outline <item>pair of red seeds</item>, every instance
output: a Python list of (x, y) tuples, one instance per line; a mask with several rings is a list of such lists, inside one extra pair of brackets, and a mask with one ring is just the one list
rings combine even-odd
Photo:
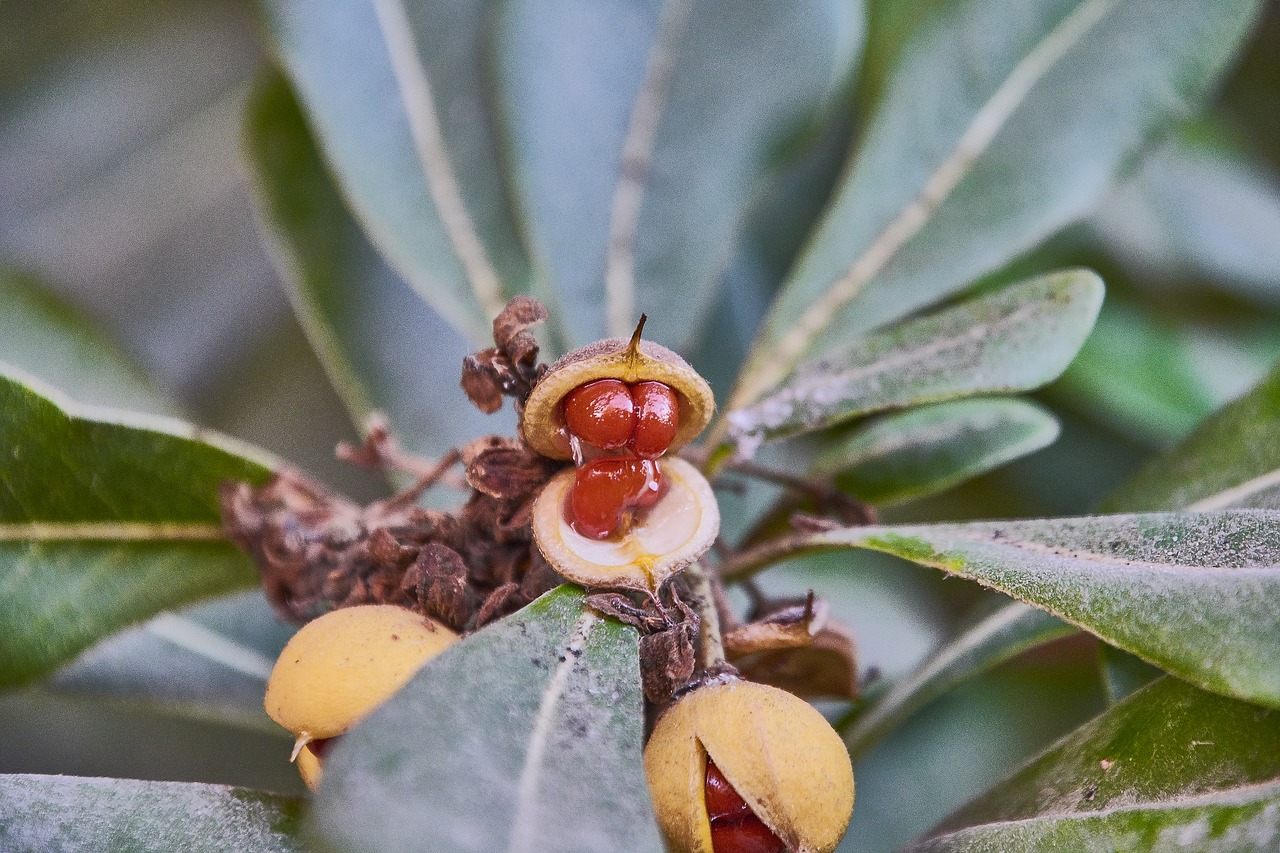
[(593, 539), (605, 539), (617, 531), (626, 510), (652, 506), (660, 495), (661, 477), (656, 460), (670, 447), (678, 429), (678, 401), (670, 386), (654, 381), (644, 381), (629, 385), (615, 379), (601, 379), (578, 386), (565, 397), (563, 408), (567, 429), (578, 441), (603, 451), (621, 451), (621, 454), (580, 461), (569, 503), (570, 519), (578, 533)]
[(756, 815), (708, 757), (706, 769), (705, 799), (710, 825), (713, 853), (785, 853), (785, 845)]

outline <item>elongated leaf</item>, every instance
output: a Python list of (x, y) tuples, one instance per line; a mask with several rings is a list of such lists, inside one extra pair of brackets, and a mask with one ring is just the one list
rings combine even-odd
[(1274, 653), (1280, 630), (1280, 513), (1261, 510), (1236, 510), (1206, 513), (1159, 513), (1042, 520), (841, 529), (799, 536), (742, 555), (725, 566), (726, 577), (739, 577), (779, 558), (806, 551), (864, 548), (882, 551), (976, 581), (1041, 608), (1206, 689), (1280, 708), (1280, 664)]
[(870, 503), (882, 504), (941, 491), (1051, 444), (1059, 434), (1057, 419), (1044, 408), (1025, 400), (993, 398), (942, 403), (884, 416), (837, 440), (816, 458), (811, 474), (834, 478), (839, 487)]
[(503, 5), (497, 29), (499, 95), (510, 138), (517, 193), (537, 249), (556, 287), (555, 310), (566, 314), (574, 345), (631, 331), (641, 312), (649, 314), (647, 333), (675, 347), (690, 344), (726, 265), (749, 205), (775, 177), (783, 146), (815, 121), (856, 60), (862, 33), (861, 3), (808, 0), (781, 5), (730, 0), (586, 3), (576, 0), (519, 0)]
[(267, 74), (259, 81), (248, 117), (248, 152), (260, 215), (269, 234), (298, 318), (359, 429), (373, 410), (387, 414), (400, 442), (411, 451), (434, 456), (484, 433), (511, 427), (510, 419), (489, 420), (469, 403), (458, 384), (461, 361), (472, 348), (386, 266), (347, 212), (326, 171), (294, 97), (279, 75)]
[(335, 747), (312, 817), (316, 828), (336, 847), (366, 853), (389, 851), (540, 851), (662, 851), (640, 762), (644, 728), (636, 631), (584, 611), (582, 594), (572, 587), (561, 587), (514, 615), (474, 635), (427, 665), (408, 686)]
[(257, 582), (252, 564), (221, 537), (217, 487), (226, 480), (263, 481), (272, 462), (256, 451), (172, 420), (77, 406), (31, 380), (0, 376), (0, 479), (0, 631), (6, 639), (0, 665), (0, 685), (17, 683), (50, 671), (110, 632), (174, 606)]
[(948, 820), (910, 850), (920, 853), (1011, 850), (1195, 851), (1201, 853), (1274, 850), (1280, 834), (1280, 715), (1262, 712), (1247, 703), (1205, 693), (1172, 678), (1165, 678), (1077, 730)]
[(729, 413), (731, 432), (742, 452), (749, 453), (758, 442), (823, 428), (871, 412), (978, 394), (1027, 390), (1045, 384), (1061, 374), (1084, 341), (1101, 305), (1103, 286), (1092, 272), (1078, 270), (1045, 275), (917, 320), (857, 342), (828, 357), (802, 366), (782, 388), (753, 406)]
[(897, 682), (864, 713), (857, 716), (843, 732), (844, 739), (855, 760), (886, 734), (919, 709), (968, 679), (1043, 643), (1073, 633), (1076, 629), (1042, 610), (1020, 604), (1014, 604), (999, 609), (928, 658), (920, 668)]
[(475, 0), (407, 4), (399, 0), (330, 0), (301, 4), (287, 0), (262, 0), (260, 5), (286, 71), (298, 91), (340, 185), (372, 239), (404, 278), (475, 344), (489, 339), (489, 321), (500, 309), (506, 294), (526, 287), (527, 271), (511, 219), (485, 93), (484, 27), (487, 4)]
[(1089, 223), (1099, 239), (1127, 264), (1154, 281), (1196, 278), (1235, 292), (1263, 307), (1280, 305), (1280, 242), (1274, 238), (1280, 231), (1280, 181), (1264, 166), (1215, 137), (1216, 128), (1197, 128), (1195, 133), (1185, 133), (1145, 160), (1136, 177), (1103, 203)]
[(156, 617), (104, 639), (48, 679), (44, 685), (52, 691), (121, 701), (167, 714), (264, 731), (283, 736), (284, 731), (267, 717), (263, 707), (263, 694), (273, 663), (295, 628), (278, 621), (259, 589), (224, 597)]
[(1007, 262), (1090, 208), (1116, 175), (1151, 138), (1182, 117), (1219, 76), (1261, 5), (1255, 0), (1238, 0), (1209, 4), (1193, 0), (1015, 0), (972, 0), (953, 4), (918, 32), (902, 54), (845, 180), (809, 250), (776, 303), (729, 407), (732, 411), (752, 403), (787, 376), (803, 358), (932, 303)]
[(176, 409), (141, 371), (82, 316), (64, 304), (32, 278), (0, 268), (0, 361), (22, 370), (56, 387), (81, 403), (115, 406), (165, 415), (176, 415)]
[(1112, 495), (1103, 506), (1109, 508), (1122, 507), (1135, 510), (1157, 510), (1182, 507), (1209, 509), (1231, 506), (1280, 507), (1280, 369), (1276, 369), (1253, 390), (1214, 415), (1180, 445), (1153, 460)]
[(0, 848), (9, 853), (100, 853), (105, 850), (138, 853), (171, 853), (178, 850), (194, 853), (286, 853), (305, 850), (297, 837), (302, 803), (296, 799), (245, 789), (212, 784), (30, 775), (0, 775)]

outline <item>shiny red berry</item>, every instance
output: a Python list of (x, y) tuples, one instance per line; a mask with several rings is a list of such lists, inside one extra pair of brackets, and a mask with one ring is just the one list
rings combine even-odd
[(564, 415), (569, 430), (581, 440), (602, 449), (615, 449), (624, 447), (631, 441), (637, 425), (632, 396), (627, 386), (617, 379), (602, 379), (583, 384), (569, 393), (564, 399)]
[(675, 437), (679, 426), (679, 407), (676, 395), (670, 387), (658, 381), (642, 381), (630, 387), (631, 395), (634, 402), (635, 420), (634, 434), (630, 447), (639, 457), (650, 459), (660, 457), (668, 449)]
[(754, 813), (708, 757), (706, 768), (705, 797), (711, 832), (713, 853), (785, 853), (785, 845)]
[(569, 516), (574, 529), (583, 536), (594, 539), (604, 539), (615, 533), (621, 522), (624, 511), (649, 500), (651, 478), (645, 469), (655, 463), (628, 457), (607, 457), (588, 462), (579, 468), (569, 498)]

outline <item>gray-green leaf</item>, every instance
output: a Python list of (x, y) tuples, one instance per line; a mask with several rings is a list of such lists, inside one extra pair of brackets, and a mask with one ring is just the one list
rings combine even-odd
[(1165, 677), (1074, 732), (932, 831), (929, 837), (910, 848), (913, 853), (972, 853), (1014, 850), (1025, 851), (1096, 850), (1154, 853), (1232, 853), (1273, 851), (1280, 840), (1280, 716), (1239, 701), (1205, 693), (1175, 679)]
[(301, 853), (304, 849), (297, 837), (301, 807), (300, 800), (252, 790), (212, 784), (30, 775), (0, 775), (0, 848), (9, 853), (168, 853)]
[(928, 305), (1001, 266), (1085, 212), (1149, 140), (1186, 115), (1214, 83), (1247, 32), (1260, 3), (1256, 0), (1204, 3), (1197, 0), (972, 0), (952, 4), (915, 34), (896, 65), (862, 143), (821, 226), (776, 303), (728, 408), (739, 409), (755, 401), (785, 378), (802, 358)]
[(1276, 369), (1252, 391), (1213, 415), (1179, 446), (1154, 459), (1104, 502), (1104, 508), (1123, 507), (1136, 510), (1158, 510), (1172, 508), (1212, 509), (1230, 506), (1280, 507), (1280, 369)]
[(256, 201), (299, 320), (359, 430), (373, 410), (386, 414), (399, 440), (408, 450), (435, 457), (477, 436), (511, 426), (510, 421), (487, 418), (471, 405), (457, 384), (461, 362), (472, 347), (389, 269), (348, 213), (327, 172), (289, 85), (277, 74), (263, 75), (251, 100), (247, 120), (247, 155), (255, 179)]
[(786, 145), (812, 126), (856, 62), (862, 33), (861, 3), (808, 0), (777, 4), (714, 0), (592, 4), (522, 0), (503, 4), (496, 30), (499, 95), (510, 142), (515, 187), (533, 241), (553, 283), (553, 313), (564, 314), (574, 346), (608, 335), (628, 335), (643, 311), (650, 317), (646, 332), (672, 347), (690, 344), (726, 266), (749, 206), (774, 179)]
[(1275, 655), (1280, 629), (1280, 513), (1260, 509), (1202, 513), (1161, 513), (1040, 520), (840, 529), (798, 536), (742, 555), (726, 566), (726, 577), (741, 576), (783, 557), (806, 551), (868, 547), (969, 578), (1045, 610), (1206, 689), (1280, 708), (1280, 662)]
[(880, 505), (942, 491), (1051, 444), (1059, 434), (1058, 420), (1040, 405), (1021, 399), (990, 398), (947, 402), (883, 416), (835, 440), (815, 460), (810, 474), (821, 477), (833, 477), (839, 487), (864, 501)]
[(613, 850), (659, 853), (662, 849), (641, 765), (644, 724), (636, 631), (584, 610), (582, 594), (573, 587), (560, 587), (514, 615), (475, 634), (427, 665), (400, 693), (347, 736), (334, 750), (311, 818), (315, 828), (337, 848), (368, 853), (396, 851), (561, 851), (565, 853)]
[(483, 345), (489, 336), (489, 321), (501, 308), (507, 294), (525, 288), (527, 268), (510, 214), (484, 86), (486, 3), (473, 0), (406, 4), (401, 0), (326, 0), (301, 4), (284, 0), (263, 0), (260, 4), (283, 65), (299, 94), (345, 195), (376, 245), (411, 285), (474, 343)]
[(0, 666), (0, 684), (14, 684), (46, 673), (108, 634), (171, 607), (256, 583), (257, 574), (249, 561), (221, 536), (218, 486), (225, 481), (263, 481), (273, 462), (257, 451), (173, 420), (78, 406), (29, 380), (0, 375), (0, 492), (0, 631), (5, 639)]
[(785, 385), (755, 405), (729, 413), (730, 432), (747, 456), (760, 441), (816, 430), (871, 412), (978, 394), (1029, 390), (1053, 380), (1065, 369), (1088, 335), (1103, 300), (1103, 283), (1092, 271), (1074, 270), (1042, 276), (901, 325), (892, 330), (859, 340), (827, 357), (801, 366)]

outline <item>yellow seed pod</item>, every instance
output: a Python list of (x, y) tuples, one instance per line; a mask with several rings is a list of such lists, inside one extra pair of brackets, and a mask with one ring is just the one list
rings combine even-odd
[(304, 625), (284, 647), (268, 680), (264, 706), (270, 717), (297, 737), (295, 756), (304, 779), (312, 789), (318, 781), (322, 762), (307, 746), (311, 741), (339, 736), (398, 691), (420, 667), (459, 640), (458, 635), (436, 621), (394, 605), (365, 605), (335, 610)]
[(736, 681), (699, 687), (679, 700), (659, 720), (644, 751), (644, 763), (658, 821), (673, 853), (713, 853), (710, 821), (705, 796), (707, 759), (711, 760), (764, 825), (794, 853), (829, 853), (836, 848), (848, 825), (854, 803), (854, 783), (851, 763), (841, 738), (814, 707), (784, 691), (750, 682)]
[(708, 424), (714, 411), (714, 396), (708, 383), (682, 358), (670, 349), (646, 340), (639, 340), (639, 327), (631, 339), (613, 338), (598, 341), (569, 353), (556, 361), (533, 389), (526, 400), (521, 421), (521, 432), (524, 439), (538, 453), (557, 459), (569, 459), (573, 456), (565, 435), (561, 403), (566, 395), (583, 384), (600, 379), (616, 379), (628, 384), (644, 381), (658, 381), (675, 391), (679, 409), (676, 435), (666, 452), (672, 453), (691, 442)]
[(586, 586), (631, 588), (655, 591), (662, 582), (701, 556), (710, 547), (719, 531), (719, 509), (710, 485), (695, 467), (676, 457), (664, 457), (660, 463), (665, 491), (654, 506), (633, 513), (630, 521), (618, 534), (602, 541), (582, 536), (573, 527), (564, 508), (575, 479), (575, 468), (564, 469), (545, 485), (534, 505), (532, 525), (535, 541), (548, 563), (566, 578)]

